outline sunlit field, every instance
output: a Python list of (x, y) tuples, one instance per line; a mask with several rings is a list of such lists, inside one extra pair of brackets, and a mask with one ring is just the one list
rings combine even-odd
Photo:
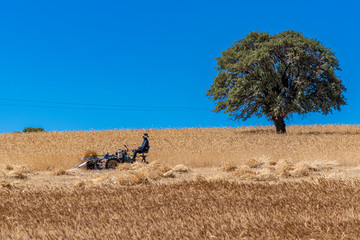
[[(187, 129), (136, 130), (24, 133), (0, 134), (0, 239), (360, 239), (360, 125), (329, 125), (324, 126), (291, 126), (287, 128), (288, 133), (283, 135), (276, 134), (273, 127), (209, 128)], [(99, 170), (71, 169), (78, 163), (88, 149), (99, 153), (113, 153), (125, 144), (131, 149), (140, 146), (143, 132), (149, 132), (150, 139), (149, 163), (121, 164), (116, 170)]]
[(171, 185), (144, 185), (136, 187), (100, 186), (96, 188), (52, 189), (40, 189), (36, 191), (23, 191), (15, 189), (0, 189), (1, 200), (0, 207), (1, 239), (358, 239), (360, 235), (360, 182), (348, 182), (329, 180), (321, 180), (312, 182), (292, 182), (277, 184), (232, 183), (220, 181), (207, 181), (187, 182)]
[(148, 132), (150, 136), (150, 147), (149, 161), (160, 161), (172, 166), (180, 163), (192, 167), (217, 167), (229, 163), (236, 164), (249, 159), (265, 156), (273, 160), (288, 159), (295, 161), (336, 161), (342, 165), (357, 165), (360, 161), (360, 125), (327, 125), (325, 126), (292, 126), (287, 129), (288, 133), (284, 135), (276, 134), (273, 127), (210, 128), (186, 129), (140, 130), (132, 130), (73, 132), (22, 133), (0, 134), (0, 163), (25, 165), (35, 170), (52, 170), (56, 168), (71, 168), (78, 163), (86, 150), (93, 150), (100, 154), (109, 152), (114, 153), (125, 144), (131, 149), (139, 146), (142, 142), (141, 136), (144, 131)]

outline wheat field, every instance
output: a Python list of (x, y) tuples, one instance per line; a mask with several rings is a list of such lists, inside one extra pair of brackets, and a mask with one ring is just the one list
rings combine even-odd
[[(126, 130), (0, 134), (0, 239), (360, 239), (360, 165), (360, 126), (356, 125), (290, 126), (286, 135), (277, 135), (272, 127), (212, 128)], [(122, 164), (116, 170), (88, 171), (81, 169), (72, 169), (88, 149), (99, 153), (114, 152), (125, 144), (133, 149), (142, 143), (142, 132), (148, 132), (150, 136), (149, 164)]]
[(40, 189), (36, 191), (28, 191), (13, 189), (0, 189), (0, 209), (1, 239), (360, 239), (360, 181), (348, 182), (322, 179), (311, 182), (284, 182), (280, 184), (269, 184), (235, 183), (220, 181), (207, 181), (187, 182), (171, 185), (144, 185), (136, 187), (127, 187), (111, 186), (93, 188), (80, 187), (69, 189)]
[(286, 135), (275, 134), (273, 127), (208, 128), (145, 130), (82, 131), (72, 132), (17, 133), (0, 134), (0, 163), (9, 164), (22, 164), (37, 170), (52, 170), (59, 167), (70, 168), (78, 163), (86, 150), (93, 150), (100, 154), (109, 152), (114, 153), (125, 144), (131, 148), (135, 148), (141, 145), (142, 140), (141, 136), (143, 132), (148, 132), (150, 136), (150, 147), (149, 161), (161, 161), (170, 165), (183, 164), (193, 167), (218, 167), (230, 163), (236, 164), (242, 161), (263, 156), (269, 157), (274, 160), (289, 159), (296, 161), (336, 161), (343, 165), (356, 165), (360, 163), (360, 125), (327, 125), (321, 126), (316, 125), (312, 126), (290, 126)]

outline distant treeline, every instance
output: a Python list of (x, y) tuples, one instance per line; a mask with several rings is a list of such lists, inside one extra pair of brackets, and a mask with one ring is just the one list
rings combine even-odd
[(21, 132), (25, 133), (34, 132), (45, 132), (44, 128), (38, 127), (27, 127)]

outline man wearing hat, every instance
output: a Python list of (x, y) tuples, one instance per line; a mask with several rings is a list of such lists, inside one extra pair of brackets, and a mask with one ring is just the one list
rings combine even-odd
[(144, 133), (142, 136), (144, 140), (143, 141), (142, 145), (136, 149), (132, 150), (134, 151), (133, 156), (133, 160), (135, 160), (137, 153), (143, 153), (148, 152), (149, 148), (149, 141), (148, 139), (149, 137), (147, 133)]

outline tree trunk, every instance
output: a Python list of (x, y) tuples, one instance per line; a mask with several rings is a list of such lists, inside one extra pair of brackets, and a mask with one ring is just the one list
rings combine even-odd
[(279, 134), (287, 133), (286, 132), (286, 126), (284, 120), (284, 118), (279, 117), (275, 118), (274, 116), (273, 121), (274, 123), (276, 128), (276, 132)]

